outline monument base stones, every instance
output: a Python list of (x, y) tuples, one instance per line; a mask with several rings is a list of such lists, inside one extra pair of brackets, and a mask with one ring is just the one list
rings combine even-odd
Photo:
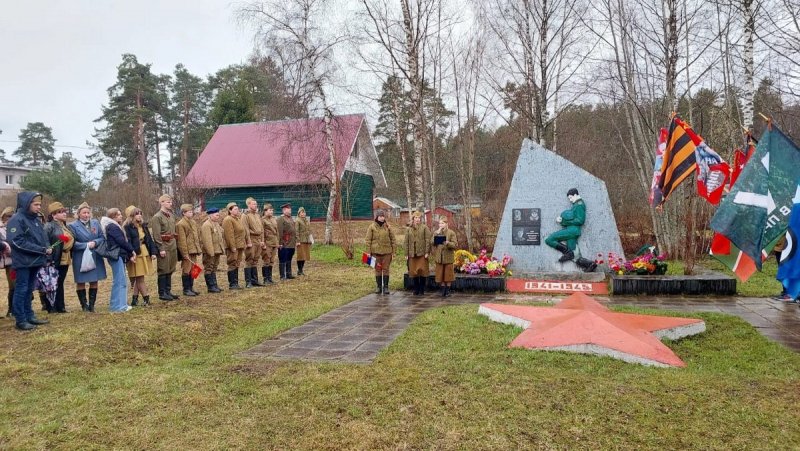
[[(515, 278), (530, 281), (586, 282), (576, 276), (584, 272), (576, 263), (581, 257), (593, 262), (598, 253), (605, 255), (611, 252), (622, 255), (622, 247), (605, 183), (570, 161), (527, 139), (523, 142), (501, 220), (493, 253), (497, 255), (509, 254), (513, 259), (512, 268)], [(581, 226), (573, 261), (559, 262), (562, 253), (545, 244), (545, 239), (553, 233), (565, 229), (555, 219), (573, 206), (566, 195), (573, 188), (577, 189), (585, 206), (585, 221)], [(575, 279), (568, 276), (553, 280), (542, 278), (551, 274), (576, 274)]]

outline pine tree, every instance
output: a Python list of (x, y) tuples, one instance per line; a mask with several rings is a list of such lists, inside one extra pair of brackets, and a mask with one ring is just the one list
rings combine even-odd
[(13, 154), (23, 164), (28, 164), (36, 166), (54, 161), (54, 148), (55, 140), (52, 135), (52, 129), (46, 126), (41, 122), (28, 123), (26, 127), (22, 129), (19, 138), (21, 145)]

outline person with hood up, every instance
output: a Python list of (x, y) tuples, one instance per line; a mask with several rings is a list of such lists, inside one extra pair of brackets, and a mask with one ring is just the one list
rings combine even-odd
[(390, 267), (395, 249), (395, 241), (394, 234), (386, 221), (384, 210), (377, 210), (374, 222), (370, 224), (366, 237), (366, 247), (367, 253), (376, 258), (375, 273), (376, 283), (377, 285), (376, 294), (390, 294), (389, 289), (389, 281)]
[(35, 317), (32, 307), (32, 294), (38, 270), (50, 260), (53, 249), (49, 247), (49, 243), (42, 223), (39, 219), (42, 203), (42, 194), (25, 190), (17, 195), (17, 210), (7, 224), (7, 238), (11, 248), (12, 260), (12, 265), (17, 275), (13, 303), (14, 314), (17, 328), (21, 330), (33, 330), (39, 325), (47, 324), (48, 320), (41, 320)]
[[(93, 251), (104, 239), (99, 221), (92, 217), (92, 208), (85, 202), (78, 206), (78, 219), (68, 225), (75, 240), (72, 250), (73, 274), (76, 286), (77, 295), (83, 311), (94, 312), (94, 306), (96, 301), (98, 288), (98, 281), (106, 279), (107, 275), (104, 260), (100, 255)], [(91, 254), (95, 264), (95, 269), (81, 272), (81, 265), (86, 248), (92, 250)], [(88, 296), (88, 302), (86, 288), (87, 283), (89, 285)]]
[(109, 253), (116, 253), (117, 257), (107, 257), (112, 271), (112, 286), (108, 309), (112, 312), (126, 312), (132, 309), (127, 303), (127, 291), (128, 283), (125, 266), (127, 261), (135, 263), (137, 254), (128, 241), (122, 227), (124, 220), (123, 213), (117, 208), (112, 208), (107, 211), (106, 216), (102, 217), (100, 223), (107, 242), (107, 249)]

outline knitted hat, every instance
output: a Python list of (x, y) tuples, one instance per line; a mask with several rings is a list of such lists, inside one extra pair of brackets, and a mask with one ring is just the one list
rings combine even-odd
[(171, 195), (167, 194), (163, 194), (158, 198), (159, 202), (163, 202), (168, 200), (172, 200), (173, 199)]
[(52, 202), (48, 207), (48, 214), (53, 214), (58, 211), (64, 209), (63, 203), (59, 202)]
[(237, 207), (237, 203), (235, 202), (231, 202), (226, 205), (226, 208), (229, 212), (233, 207)]
[(90, 205), (86, 202), (84, 202), (79, 205), (77, 210), (78, 212), (78, 213), (85, 208), (90, 210), (91, 212), (91, 208)]
[(183, 213), (194, 210), (193, 209), (193, 205), (191, 204), (182, 204), (180, 207), (182, 213)]

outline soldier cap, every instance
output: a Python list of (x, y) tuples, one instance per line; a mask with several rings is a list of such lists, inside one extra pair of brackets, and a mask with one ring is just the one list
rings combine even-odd
[(193, 206), (194, 205), (186, 203), (188, 204), (182, 204), (180, 208), (182, 213), (185, 212), (191, 211), (193, 210)]
[(288, 203), (285, 203), (280, 207), (281, 209), (286, 208), (291, 208), (291, 204), (287, 202)]
[(63, 203), (59, 202), (52, 202), (48, 207), (48, 214), (53, 214), (58, 211), (64, 209)]
[(245, 204), (249, 204), (252, 201), (256, 201), (253, 197), (249, 197), (245, 200)]
[(226, 205), (226, 208), (229, 212), (233, 207), (237, 207), (238, 206), (236, 202), (231, 202)]
[(213, 207), (206, 210), (206, 213), (210, 215), (211, 214), (218, 213), (219, 211), (219, 209), (215, 207)]
[(82, 202), (78, 207), (77, 212), (79, 212), (85, 208), (90, 210), (91, 212), (91, 208), (90, 205), (86, 202)]
[(263, 210), (265, 211), (273, 208), (272, 204), (268, 203), (266, 203), (265, 205), (264, 203)]
[(304, 207), (299, 207), (297, 211), (297, 214), (304, 213), (305, 213), (305, 211)]

